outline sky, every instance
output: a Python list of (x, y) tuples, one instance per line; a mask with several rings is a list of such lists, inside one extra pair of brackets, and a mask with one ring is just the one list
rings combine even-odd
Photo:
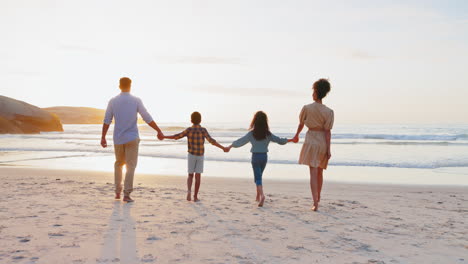
[(311, 86), (318, 78), (329, 78), (333, 88), (323, 102), (334, 110), (336, 124), (433, 124), (468, 123), (468, 1), (309, 1), (243, 0), (155, 1), (86, 0), (74, 1), (0, 0), (0, 94), (42, 107), (61, 106), (81, 106), (105, 108), (109, 99), (119, 93), (118, 82), (120, 77), (127, 76), (133, 80), (132, 93), (141, 98), (157, 122), (186, 122), (192, 111), (201, 111), (204, 122), (235, 122), (248, 124), (254, 112), (260, 109), (268, 113), (271, 123), (296, 123), (302, 106), (312, 102)]

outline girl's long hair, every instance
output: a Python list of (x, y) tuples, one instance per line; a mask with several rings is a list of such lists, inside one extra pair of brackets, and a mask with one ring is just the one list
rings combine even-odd
[(260, 111), (256, 112), (252, 120), (250, 125), (250, 129), (253, 133), (253, 137), (257, 140), (262, 140), (264, 139), (271, 134), (270, 129), (269, 131), (268, 119), (267, 115), (263, 111)]

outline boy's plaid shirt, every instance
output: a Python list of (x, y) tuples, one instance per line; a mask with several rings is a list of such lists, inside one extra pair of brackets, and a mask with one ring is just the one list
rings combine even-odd
[(216, 142), (209, 134), (206, 129), (202, 127), (199, 125), (192, 125), (194, 126), (188, 128), (182, 132), (173, 136), (175, 139), (179, 139), (184, 137), (187, 136), (188, 142), (188, 152), (193, 155), (199, 156), (203, 156), (204, 154), (204, 145), (205, 137), (211, 144), (215, 144)]

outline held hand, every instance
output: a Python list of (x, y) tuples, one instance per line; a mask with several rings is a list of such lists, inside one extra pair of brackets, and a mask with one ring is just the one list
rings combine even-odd
[(159, 133), (158, 133), (157, 137), (159, 140), (163, 140), (165, 138), (163, 133), (161, 132)]
[(231, 147), (231, 146), (227, 147), (224, 147), (224, 152), (228, 153), (230, 151)]
[(299, 139), (299, 137), (300, 136), (296, 135), (292, 138), (292, 142), (297, 143), (298, 143)]
[(105, 138), (102, 138), (101, 141), (101, 146), (104, 148), (108, 147), (107, 146), (107, 142)]

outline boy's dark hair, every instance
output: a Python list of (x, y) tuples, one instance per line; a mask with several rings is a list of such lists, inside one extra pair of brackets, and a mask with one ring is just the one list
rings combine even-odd
[(191, 122), (195, 125), (197, 125), (201, 123), (201, 114), (198, 112), (193, 112), (191, 115)]
[(317, 96), (319, 100), (323, 99), (329, 93), (331, 89), (331, 86), (328, 80), (323, 78), (318, 80), (313, 84), (313, 88), (316, 92)]
[(123, 77), (121, 78), (120, 79), (120, 86), (118, 86), (122, 89), (126, 89), (131, 87), (131, 83), (132, 83), (131, 79), (127, 77)]
[(258, 140), (262, 140), (264, 139), (271, 134), (271, 133), (269, 129), (268, 120), (267, 114), (262, 111), (257, 111), (259, 112), (256, 112), (252, 120), (250, 125), (250, 129), (253, 133), (253, 137)]

